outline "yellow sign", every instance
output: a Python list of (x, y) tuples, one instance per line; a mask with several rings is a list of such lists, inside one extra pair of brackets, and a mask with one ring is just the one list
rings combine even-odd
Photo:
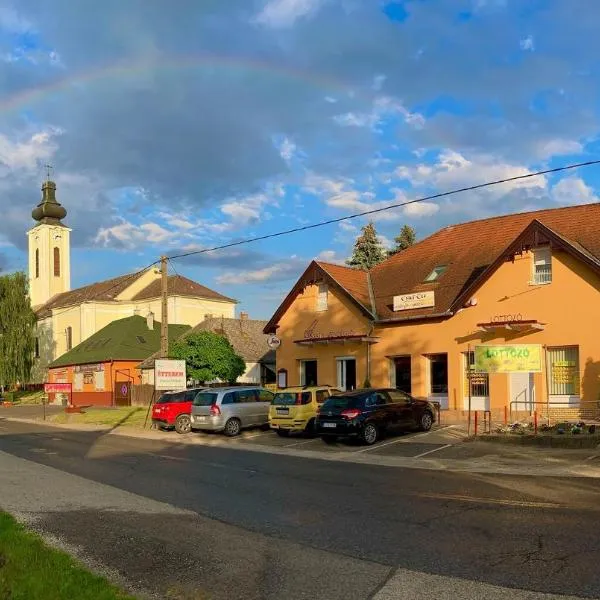
[(435, 296), (434, 291), (429, 291), (423, 292), (393, 296), (393, 311), (409, 310), (419, 308), (435, 307)]
[(490, 373), (535, 372), (542, 372), (542, 349), (541, 345), (501, 345), (495, 346), (489, 345), (475, 346), (475, 370)]

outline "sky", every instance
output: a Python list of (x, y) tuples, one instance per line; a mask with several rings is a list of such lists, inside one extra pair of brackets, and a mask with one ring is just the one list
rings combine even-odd
[[(72, 287), (142, 269), (160, 256), (204, 249), (470, 185), (597, 158), (600, 109), (600, 3), (583, 0), (262, 0), (126, 0), (52, 0), (0, 0), (0, 272), (26, 268), (26, 231), (34, 224), (29, 213), (40, 200), (46, 162), (53, 165), (58, 199), (69, 210), (65, 221), (72, 229)], [(252, 318), (268, 318), (312, 259), (344, 262), (365, 219), (361, 218), (301, 233), (172, 261), (172, 269), (239, 301)], [(373, 218), (383, 242), (389, 246), (404, 224), (414, 226), (419, 240), (448, 224), (513, 212), (599, 201), (600, 166), (540, 177), (382, 212)]]

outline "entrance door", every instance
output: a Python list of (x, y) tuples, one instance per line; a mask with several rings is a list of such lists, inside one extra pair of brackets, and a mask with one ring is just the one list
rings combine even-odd
[(532, 373), (510, 373), (510, 398), (512, 411), (525, 411), (530, 412), (535, 410), (534, 386)]
[(300, 367), (300, 378), (302, 386), (313, 386), (318, 385), (317, 370), (317, 360), (302, 360)]
[(337, 371), (338, 377), (337, 387), (342, 391), (347, 391), (356, 389), (357, 378), (356, 377), (356, 360), (353, 358), (339, 358), (337, 361)]
[(395, 387), (400, 390), (408, 394), (412, 393), (411, 361), (411, 356), (394, 357), (395, 381)]
[(129, 382), (115, 382), (115, 406), (131, 406), (131, 387)]

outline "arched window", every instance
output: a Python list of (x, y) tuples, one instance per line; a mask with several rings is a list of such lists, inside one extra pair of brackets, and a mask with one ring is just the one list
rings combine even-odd
[(39, 278), (39, 266), (40, 268), (39, 261), (39, 249), (36, 249), (35, 252), (35, 278)]
[(69, 326), (66, 329), (66, 347), (67, 351), (71, 350), (72, 348), (72, 328), (73, 327)]
[(53, 253), (54, 269), (54, 276), (59, 278), (60, 274), (60, 250), (58, 247), (54, 247)]

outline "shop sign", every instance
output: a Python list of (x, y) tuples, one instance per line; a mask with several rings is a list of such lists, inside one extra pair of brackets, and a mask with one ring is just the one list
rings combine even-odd
[(44, 383), (44, 394), (55, 393), (71, 393), (71, 383)]
[(430, 308), (435, 306), (435, 295), (434, 291), (428, 291), (426, 292), (420, 292), (409, 294), (394, 296), (393, 301), (393, 310), (396, 311), (409, 310), (419, 308)]
[(330, 330), (326, 332), (321, 333), (315, 331), (319, 320), (314, 320), (309, 327), (309, 328), (304, 331), (304, 339), (322, 339), (339, 338), (352, 337), (356, 335), (353, 330)]
[(519, 322), (523, 320), (523, 317), (521, 313), (517, 313), (515, 314), (511, 314), (495, 315), (491, 317), (491, 323), (504, 323)]
[(279, 337), (275, 335), (270, 335), (267, 340), (267, 344), (269, 348), (273, 350), (277, 350), (280, 346), (281, 345), (281, 341)]
[(168, 391), (181, 390), (185, 390), (187, 386), (186, 369), (186, 364), (185, 360), (169, 360), (161, 359), (155, 361), (155, 389)]
[(75, 365), (73, 368), (75, 372), (95, 372), (104, 371), (105, 366), (101, 363), (102, 364), (93, 364)]
[(475, 356), (475, 370), (489, 373), (542, 372), (542, 349), (541, 345), (533, 345), (487, 345), (475, 346), (474, 354)]

